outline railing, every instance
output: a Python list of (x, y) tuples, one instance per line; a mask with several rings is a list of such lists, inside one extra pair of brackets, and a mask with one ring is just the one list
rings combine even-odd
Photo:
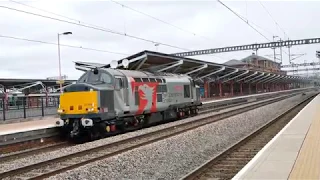
[(25, 97), (20, 97), (8, 98), (7, 100), (4, 98), (0, 98), (0, 121), (2, 120), (3, 121), (11, 119), (18, 119), (25, 118), (42, 116), (55, 115), (57, 114), (57, 109), (59, 105), (59, 96), (47, 96), (49, 97), (41, 96), (31, 96), (33, 97), (23, 96)]

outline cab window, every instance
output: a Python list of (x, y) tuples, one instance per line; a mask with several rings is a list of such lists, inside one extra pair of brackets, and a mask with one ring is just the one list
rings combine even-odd
[(98, 71), (98, 73), (96, 73), (96, 74), (90, 71), (86, 73), (81, 77), (79, 78), (78, 82), (83, 83), (103, 83), (112, 84), (112, 76), (107, 73), (102, 71)]
[(115, 89), (119, 89), (123, 88), (123, 82), (121, 78), (115, 78)]
[(101, 80), (102, 81), (109, 84), (112, 83), (112, 79), (110, 75), (106, 73), (101, 73), (101, 78), (100, 76)]

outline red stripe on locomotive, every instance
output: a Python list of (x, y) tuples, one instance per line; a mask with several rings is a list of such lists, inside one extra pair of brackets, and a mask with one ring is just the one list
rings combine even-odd
[(136, 92), (137, 89), (139, 96), (139, 103), (138, 112), (137, 110), (136, 114), (142, 114), (145, 110), (146, 108), (150, 108), (150, 111), (153, 112), (157, 112), (157, 93), (156, 95), (157, 90), (158, 82), (135, 82), (133, 78), (131, 78), (131, 81), (132, 93)]

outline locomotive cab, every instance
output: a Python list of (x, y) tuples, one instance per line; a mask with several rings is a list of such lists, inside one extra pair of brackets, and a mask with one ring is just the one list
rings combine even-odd
[(80, 128), (88, 128), (93, 127), (96, 121), (100, 121), (101, 119), (114, 118), (115, 114), (113, 112), (114, 107), (113, 106), (114, 78), (108, 71), (101, 69), (94, 69), (84, 73), (75, 84), (72, 84), (64, 88), (64, 92), (60, 96), (60, 102), (58, 112), (60, 115), (60, 120), (55, 123), (59, 126), (66, 126), (72, 129), (71, 134), (76, 135), (80, 132)]

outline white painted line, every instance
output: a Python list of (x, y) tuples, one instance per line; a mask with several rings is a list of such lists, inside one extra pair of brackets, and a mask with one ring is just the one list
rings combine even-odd
[(320, 95), (318, 95), (310, 102), (294, 117), (281, 131), (258, 152), (250, 162), (246, 164), (246, 166), (239, 171), (232, 179), (233, 180), (237, 180), (241, 178), (244, 174), (260, 157), (279, 137), (295, 120), (298, 117), (302, 114), (305, 109), (309, 107), (312, 103), (314, 103), (317, 98), (320, 98)]

